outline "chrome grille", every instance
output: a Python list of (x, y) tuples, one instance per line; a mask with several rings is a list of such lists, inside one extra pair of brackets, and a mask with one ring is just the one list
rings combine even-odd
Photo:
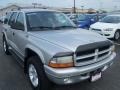
[(80, 66), (94, 63), (102, 60), (110, 56), (111, 52), (111, 46), (104, 46), (100, 47), (93, 49), (83, 51), (77, 52), (76, 53), (75, 57), (76, 61), (75, 64), (76, 66)]

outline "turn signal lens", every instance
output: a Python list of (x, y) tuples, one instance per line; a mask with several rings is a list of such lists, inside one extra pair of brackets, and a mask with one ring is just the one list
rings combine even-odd
[(49, 62), (49, 66), (55, 68), (64, 68), (73, 67), (74, 65), (73, 61), (73, 57), (71, 56), (63, 56), (65, 57), (60, 57), (54, 58)]
[(63, 64), (53, 63), (49, 63), (49, 66), (55, 68), (64, 68), (73, 67), (73, 63), (67, 63)]

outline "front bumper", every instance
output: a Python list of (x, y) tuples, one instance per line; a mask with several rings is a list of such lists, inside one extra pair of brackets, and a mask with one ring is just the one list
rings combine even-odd
[(97, 31), (91, 30), (94, 32), (101, 34), (101, 35), (106, 37), (107, 38), (114, 38), (115, 31)]
[(66, 84), (71, 84), (79, 82), (90, 78), (90, 74), (91, 72), (101, 68), (104, 68), (105, 66), (109, 66), (107, 67), (111, 66), (111, 63), (112, 65), (114, 59), (116, 55), (116, 53), (113, 53), (110, 57), (101, 61), (90, 65), (78, 67), (74, 67), (61, 69), (52, 68), (46, 65), (44, 65), (44, 67), (46, 74), (50, 80), (57, 84), (63, 85)]
[(113, 31), (103, 31), (102, 34), (104, 36), (107, 38), (114, 38), (114, 36), (115, 32)]

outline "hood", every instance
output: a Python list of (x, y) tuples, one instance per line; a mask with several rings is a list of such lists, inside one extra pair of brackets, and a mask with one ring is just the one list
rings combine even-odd
[(109, 23), (98, 22), (96, 23), (91, 25), (91, 28), (100, 29), (112, 28), (116, 28), (117, 26), (117, 24)]
[(107, 40), (107, 39), (98, 34), (87, 30), (79, 29), (76, 29), (72, 30), (57, 30), (45, 31), (41, 31), (29, 32), (29, 34), (35, 36), (33, 37), (37, 37), (37, 38), (45, 40), (53, 44), (55, 44), (67, 49), (74, 51), (81, 45), (89, 44), (91, 43), (103, 41)]

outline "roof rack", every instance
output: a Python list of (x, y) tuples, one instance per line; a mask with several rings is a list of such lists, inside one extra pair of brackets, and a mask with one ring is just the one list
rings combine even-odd
[(10, 10), (13, 11), (24, 9), (49, 9), (46, 7), (17, 7), (19, 8), (14, 8)]

